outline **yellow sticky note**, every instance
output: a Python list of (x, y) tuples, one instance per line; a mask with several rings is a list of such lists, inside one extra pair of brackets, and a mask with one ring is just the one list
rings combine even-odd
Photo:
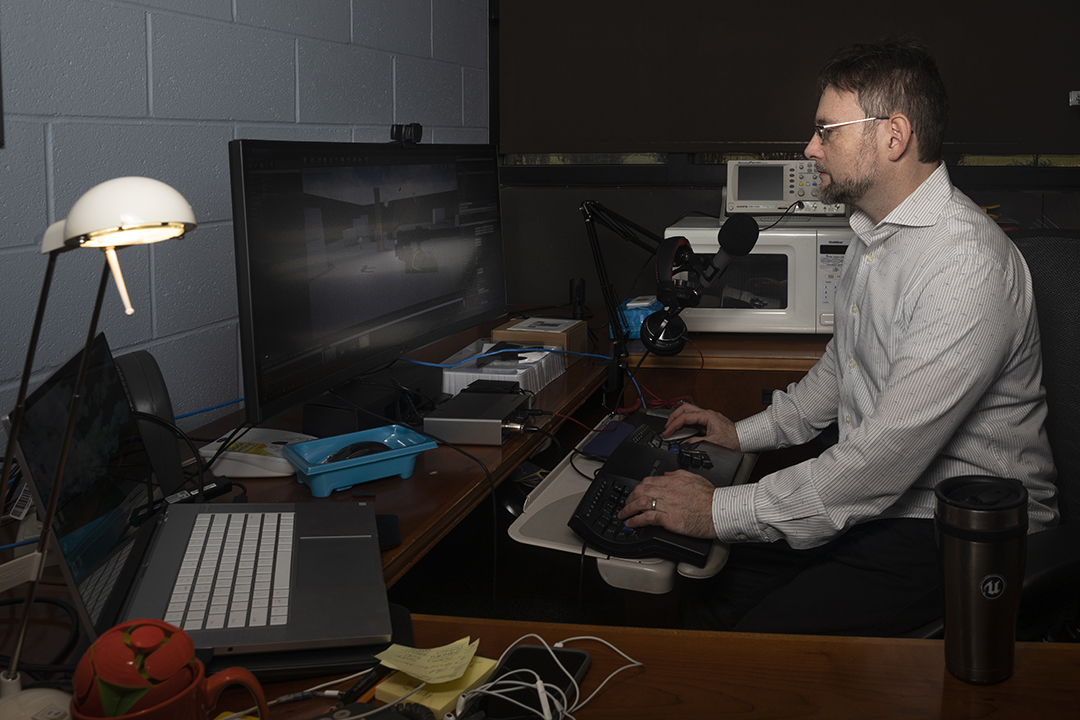
[[(459, 696), (477, 687), (487, 680), (495, 668), (496, 661), (477, 656), (472, 658), (465, 673), (458, 679), (448, 682), (436, 684), (429, 684), (410, 696), (407, 701), (421, 704), (431, 709), (437, 718), (442, 718), (446, 713), (455, 709)], [(399, 671), (387, 679), (376, 687), (375, 698), (383, 703), (390, 703), (414, 690), (421, 682), (416, 679)]]
[(442, 647), (427, 649), (410, 648), (394, 644), (375, 656), (384, 666), (401, 671), (426, 683), (443, 683), (458, 679), (464, 674), (478, 647), (479, 640), (469, 643), (471, 638), (467, 637)]

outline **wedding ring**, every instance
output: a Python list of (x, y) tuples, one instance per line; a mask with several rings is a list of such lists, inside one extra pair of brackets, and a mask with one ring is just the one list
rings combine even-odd
[(654, 496), (651, 501), (651, 510), (655, 511), (656, 509), (657, 504), (657, 500)]

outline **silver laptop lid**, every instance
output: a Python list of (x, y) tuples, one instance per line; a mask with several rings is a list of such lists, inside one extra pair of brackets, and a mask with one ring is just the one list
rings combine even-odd
[[(133, 512), (147, 503), (151, 471), (150, 462), (104, 334), (95, 338), (65, 467), (53, 527), (54, 544), (50, 551), (62, 555), (61, 569), (69, 583), (83, 621), (92, 629), (109, 620), (102, 617), (104, 602), (114, 588), (98, 584), (93, 598), (88, 583), (94, 573), (133, 541), (137, 528), (132, 523)], [(60, 452), (82, 351), (78, 352), (27, 396), (17, 444), (18, 460), (39, 508), (44, 508), (49, 499), (56, 476)]]

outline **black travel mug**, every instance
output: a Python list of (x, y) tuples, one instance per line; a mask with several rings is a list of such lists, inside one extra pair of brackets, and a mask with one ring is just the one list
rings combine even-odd
[(1027, 513), (1027, 491), (1018, 480), (977, 476), (964, 476), (941, 481), (935, 491), (937, 500), (936, 515), (938, 558), (942, 572), (945, 603), (945, 645), (946, 667), (957, 678), (973, 684), (993, 684), (1007, 679), (1012, 674), (1017, 617), (1026, 553)]

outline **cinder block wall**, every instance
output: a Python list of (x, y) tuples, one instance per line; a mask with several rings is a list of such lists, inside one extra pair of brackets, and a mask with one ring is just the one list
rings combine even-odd
[[(235, 138), (384, 142), (392, 123), (422, 122), (425, 142), (488, 142), (487, 0), (0, 0), (0, 59), (5, 145), (0, 151), (0, 407), (4, 413), (13, 406), (46, 262), (37, 249), (45, 227), (65, 216), (79, 195), (104, 180), (125, 175), (145, 175), (171, 184), (192, 204), (200, 227), (180, 241), (120, 251), (119, 258), (136, 313), (126, 317), (111, 280), (100, 325), (116, 355), (142, 348), (154, 354), (165, 376), (177, 415), (232, 401), (241, 395), (227, 142)], [(96, 251), (67, 252), (59, 260), (35, 367), (35, 383), (73, 354), (85, 340), (95, 288), (104, 257)], [(234, 404), (181, 422), (189, 429), (239, 407)]]

